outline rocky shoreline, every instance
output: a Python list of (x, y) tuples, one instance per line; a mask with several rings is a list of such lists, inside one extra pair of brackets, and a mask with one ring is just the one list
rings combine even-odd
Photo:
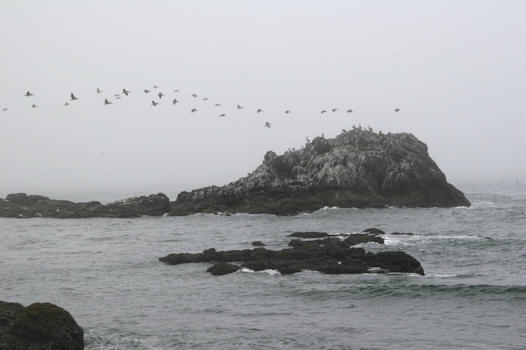
[(0, 301), (0, 350), (80, 350), (84, 349), (84, 332), (69, 312), (53, 304), (47, 303), (35, 303), (25, 307), (22, 304)]
[[(175, 253), (159, 258), (160, 261), (170, 265), (177, 265), (187, 263), (210, 263), (214, 264), (206, 271), (214, 275), (222, 275), (235, 272), (243, 268), (255, 271), (270, 270), (276, 270), (283, 275), (292, 274), (306, 270), (316, 271), (327, 274), (354, 274), (370, 272), (381, 273), (394, 272), (424, 274), (424, 270), (419, 261), (413, 257), (401, 251), (389, 251), (376, 253), (366, 252), (364, 248), (354, 246), (363, 243), (373, 242), (383, 244), (385, 240), (380, 236), (384, 232), (377, 229), (368, 229), (361, 233), (354, 233), (341, 238), (322, 232), (298, 232), (289, 236), (293, 238), (288, 244), (289, 248), (278, 250), (271, 250), (261, 247), (257, 247), (253, 249), (218, 251), (214, 248), (207, 249), (200, 253)], [(308, 240), (296, 238), (297, 237), (309, 239)]]
[(10, 194), (4, 199), (0, 199), (0, 217), (26, 218), (31, 217), (76, 218), (104, 217), (125, 218), (168, 215), (177, 216), (201, 213), (262, 213), (280, 215), (294, 215), (304, 212), (311, 212), (327, 206), (344, 208), (427, 207), (471, 206), (463, 193), (447, 182), (445, 176), (428, 154), (427, 146), (410, 133), (384, 134), (358, 128), (345, 132), (332, 139), (317, 137), (299, 150), (290, 150), (279, 156), (271, 151), (267, 152), (261, 165), (247, 176), (222, 187), (212, 186), (180, 193), (174, 202), (162, 193), (125, 199), (104, 205), (96, 201), (79, 203), (63, 200), (54, 200), (44, 196), (21, 193)]

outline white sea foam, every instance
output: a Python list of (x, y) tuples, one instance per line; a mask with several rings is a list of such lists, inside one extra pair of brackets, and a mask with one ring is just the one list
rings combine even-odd
[(271, 275), (281, 275), (281, 273), (279, 271), (271, 269), (268, 269), (260, 271), (255, 271), (251, 269), (247, 268), (241, 268), (239, 271), (243, 273), (265, 273)]

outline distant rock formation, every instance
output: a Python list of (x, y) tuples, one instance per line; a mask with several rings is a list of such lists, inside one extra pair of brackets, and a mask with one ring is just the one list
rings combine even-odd
[[(416, 273), (424, 276), (424, 271), (420, 263), (413, 257), (403, 252), (397, 251), (390, 251), (375, 253), (367, 252), (362, 248), (352, 247), (358, 244), (372, 242), (383, 244), (384, 239), (374, 234), (355, 233), (349, 235), (343, 239), (332, 237), (326, 233), (317, 232), (323, 239), (308, 240), (294, 239), (287, 244), (291, 247), (280, 250), (271, 250), (263, 248), (223, 251), (216, 251), (213, 247), (200, 253), (178, 253), (170, 254), (159, 259), (166, 264), (175, 265), (186, 263), (208, 262), (215, 264), (206, 270), (214, 275), (222, 275), (235, 272), (242, 268), (246, 268), (256, 271), (271, 269), (276, 270), (283, 274), (291, 274), (307, 270), (317, 271), (328, 274), (354, 274), (370, 272), (384, 273), (389, 272), (395, 272)], [(313, 237), (312, 232), (296, 232), (293, 237)]]
[(471, 205), (463, 193), (447, 182), (445, 176), (428, 154), (427, 146), (410, 133), (384, 134), (358, 128), (354, 128), (332, 139), (318, 137), (305, 145), (302, 149), (288, 151), (279, 156), (271, 151), (267, 152), (261, 165), (249, 175), (222, 187), (212, 186), (180, 193), (175, 202), (171, 203), (171, 215), (186, 215), (201, 212), (211, 213), (222, 212), (270, 213), (280, 215), (289, 215), (316, 210), (326, 206), (347, 207), (384, 207), (389, 206), (412, 207), (450, 207)]
[(35, 303), (27, 307), (17, 303), (11, 303), (0, 301), (0, 350), (79, 350), (84, 349), (83, 330), (76, 322), (69, 312), (53, 304), (47, 303)]
[(13, 217), (17, 218), (38, 217), (67, 218), (112, 217), (119, 218), (126, 218), (137, 217), (145, 215), (152, 216), (160, 216), (170, 211), (170, 202), (167, 196), (161, 193), (147, 196), (134, 197), (118, 201), (105, 205), (95, 201), (82, 203), (76, 203), (71, 201), (61, 200), (53, 200), (43, 196), (33, 195), (27, 195), (24, 193), (8, 194), (5, 200), (0, 199), (0, 217)]

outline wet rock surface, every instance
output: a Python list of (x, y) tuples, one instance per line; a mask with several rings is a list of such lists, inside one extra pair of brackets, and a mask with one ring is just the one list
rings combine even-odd
[(446, 177), (430, 157), (426, 145), (410, 133), (388, 134), (376, 133), (370, 130), (356, 128), (343, 133), (332, 139), (318, 137), (301, 149), (288, 151), (279, 156), (271, 151), (267, 152), (261, 165), (245, 177), (222, 187), (212, 186), (180, 193), (175, 201), (171, 203), (171, 215), (186, 215), (201, 212), (211, 213), (224, 212), (268, 213), (279, 215), (293, 215), (303, 212), (309, 212), (325, 207), (365, 207), (382, 208), (387, 206), (428, 207), (470, 206), (464, 194), (446, 181)]
[(96, 201), (80, 203), (63, 200), (54, 200), (47, 197), (36, 195), (28, 195), (24, 193), (8, 194), (5, 200), (0, 199), (0, 217), (26, 218), (31, 217), (72, 218), (106, 217), (125, 218), (137, 217), (145, 215), (154, 216), (160, 216), (170, 211), (170, 203), (168, 197), (161, 193), (151, 195), (129, 198), (104, 205)]
[(0, 301), (0, 350), (77, 350), (84, 349), (83, 330), (78, 325), (72, 316), (65, 310), (53, 304), (47, 303), (35, 303), (27, 307), (17, 303), (11, 303)]
[(241, 268), (246, 268), (256, 271), (272, 269), (278, 271), (282, 274), (291, 274), (307, 270), (317, 271), (328, 274), (349, 274), (369, 272), (371, 268), (375, 268), (374, 272), (397, 272), (425, 274), (421, 264), (414, 258), (403, 252), (382, 252), (378, 253), (366, 252), (364, 248), (352, 246), (362, 243), (374, 242), (384, 244), (383, 238), (373, 234), (359, 233), (349, 235), (343, 239), (335, 237), (326, 237), (322, 239), (304, 240), (295, 238), (288, 243), (289, 247), (281, 250), (271, 250), (260, 247), (252, 249), (221, 251), (212, 248), (205, 250), (201, 253), (174, 253), (158, 259), (162, 262), (172, 265), (187, 263), (215, 263), (207, 271), (215, 275), (221, 275), (234, 272)]

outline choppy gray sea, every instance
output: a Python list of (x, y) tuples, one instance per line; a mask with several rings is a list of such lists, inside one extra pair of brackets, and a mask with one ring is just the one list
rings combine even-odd
[[(313, 213), (290, 217), (277, 217), (269, 215), (195, 216), (125, 219), (0, 219), (0, 300), (21, 302), (26, 305), (37, 301), (54, 303), (68, 309), (85, 331), (86, 349), (446, 349), (526, 349), (526, 186), (515, 183), (506, 185), (460, 187), (472, 202), (472, 208), (428, 209), (348, 209), (326, 208)], [(208, 248), (225, 249), (250, 248), (250, 241), (261, 240), (271, 249), (284, 248), (289, 240), (286, 236), (294, 231), (317, 230), (335, 233), (359, 231), (369, 227), (377, 227), (387, 231), (414, 232), (414, 236), (386, 236), (386, 245), (366, 244), (365, 248), (372, 251), (402, 250), (416, 257), (423, 265), (427, 276), (400, 274), (328, 275), (312, 272), (283, 276), (273, 271), (261, 272), (240, 271), (229, 275), (215, 277), (205, 272), (209, 264), (192, 264), (169, 266), (159, 262), (157, 258), (173, 252), (198, 252)]]

